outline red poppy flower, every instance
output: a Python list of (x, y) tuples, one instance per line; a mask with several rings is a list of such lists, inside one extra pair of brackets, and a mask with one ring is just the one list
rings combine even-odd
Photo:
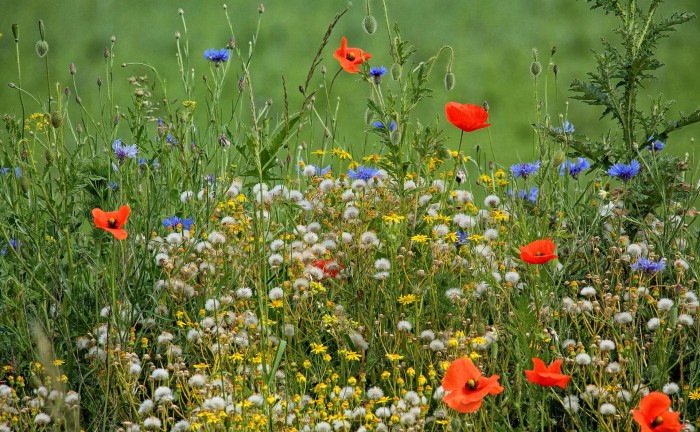
[(347, 48), (347, 39), (343, 36), (341, 40), (341, 47), (336, 50), (334, 56), (340, 63), (341, 67), (346, 71), (350, 73), (355, 73), (359, 72), (358, 65), (371, 58), (372, 55), (358, 48)]
[(96, 227), (103, 229), (113, 234), (116, 239), (123, 240), (127, 238), (127, 232), (122, 227), (127, 222), (130, 212), (130, 207), (126, 205), (122, 205), (117, 211), (110, 212), (106, 212), (98, 208), (93, 209), (92, 213)]
[(484, 377), (479, 370), (469, 358), (461, 358), (453, 362), (447, 370), (443, 379), (442, 386), (447, 393), (442, 400), (451, 408), (461, 413), (468, 413), (477, 411), (480, 407), (485, 396), (489, 394), (495, 395), (500, 393), (505, 389), (497, 383), (500, 378), (497, 374), (490, 377)]
[(642, 432), (680, 432), (682, 429), (682, 425), (679, 421), (680, 413), (669, 411), (671, 404), (671, 400), (666, 394), (659, 392), (651, 392), (640, 401), (639, 410), (633, 409), (633, 418), (640, 426)]
[(529, 382), (543, 386), (557, 386), (563, 389), (567, 386), (571, 376), (561, 374), (561, 368), (562, 360), (553, 361), (550, 366), (546, 366), (542, 360), (538, 358), (533, 358), (534, 370), (526, 370), (524, 371)]
[(448, 102), (445, 107), (446, 117), (449, 122), (460, 129), (466, 132), (470, 132), (490, 126), (492, 124), (485, 123), (488, 117), (488, 112), (481, 106), (470, 104), (460, 104), (456, 102)]
[(559, 257), (553, 253), (556, 245), (548, 238), (543, 240), (537, 240), (525, 246), (520, 246), (520, 252), (521, 250), (520, 258), (524, 261), (530, 264), (542, 264)]
[(318, 268), (322, 270), (325, 278), (335, 278), (343, 267), (337, 261), (333, 260), (318, 260), (310, 264), (314, 267)]

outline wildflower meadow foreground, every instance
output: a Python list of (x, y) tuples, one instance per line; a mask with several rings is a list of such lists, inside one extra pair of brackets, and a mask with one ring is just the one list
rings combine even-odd
[[(433, 55), (417, 53), (390, 19), (386, 2), (360, 17), (365, 33), (357, 39), (343, 36), (354, 12), (341, 11), (330, 24), (318, 47), (308, 51), (309, 73), (301, 86), (284, 81), (284, 101), (260, 101), (255, 95), (255, 42), (241, 50), (227, 8), (223, 7), (231, 38), (200, 52), (194, 49), (196, 32), (183, 26), (172, 46), (181, 82), (165, 82), (155, 66), (129, 62), (129, 47), (115, 56), (116, 37), (104, 52), (105, 70), (132, 69), (132, 104), (118, 107), (112, 101), (112, 73), (106, 73), (96, 92), (78, 87), (79, 63), (66, 66), (65, 76), (47, 78), (49, 93), (32, 95), (22, 89), (23, 60), (18, 54), (17, 110), (3, 116), (0, 224), (0, 431), (636, 431), (651, 432), (694, 431), (700, 422), (700, 328), (698, 322), (698, 169), (692, 155), (673, 154), (675, 131), (700, 121), (700, 111), (678, 115), (669, 101), (642, 93), (658, 67), (656, 43), (695, 15), (686, 11), (660, 16), (660, 1), (588, 0), (595, 13), (609, 13), (618, 19), (617, 35), (590, 58), (593, 72), (558, 91), (613, 121), (614, 127), (599, 137), (583, 134), (566, 112), (555, 112), (544, 88), (557, 80), (556, 48), (532, 52), (532, 63), (520, 65), (534, 83), (531, 157), (514, 165), (498, 163), (503, 146), (490, 140), (490, 130), (512, 126), (489, 122), (489, 111), (499, 108), (454, 92), (445, 101), (433, 97), (431, 86), (456, 87), (452, 64), (467, 56), (444, 46)], [(334, 89), (348, 85), (367, 109), (361, 128), (341, 133)], [(40, 21), (39, 60), (48, 62), (50, 45)], [(418, 105), (434, 107), (434, 117), (420, 120), (413, 111)], [(17, 25), (12, 27), (15, 45), (29, 43)], [(264, 5), (245, 19), (264, 20)], [(302, 101), (295, 107), (290, 93), (299, 93)]]

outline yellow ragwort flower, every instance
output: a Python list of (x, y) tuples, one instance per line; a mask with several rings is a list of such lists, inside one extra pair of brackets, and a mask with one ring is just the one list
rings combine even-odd
[(388, 353), (384, 356), (386, 356), (386, 358), (392, 361), (398, 361), (403, 359), (405, 357), (403, 356), (398, 354)]
[(417, 235), (414, 235), (409, 239), (418, 243), (423, 243), (427, 241), (428, 241), (429, 238), (425, 235), (421, 234)]

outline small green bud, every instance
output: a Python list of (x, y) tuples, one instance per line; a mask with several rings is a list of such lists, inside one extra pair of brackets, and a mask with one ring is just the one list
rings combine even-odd
[(554, 55), (557, 51), (557, 47), (555, 46), (554, 45), (551, 49), (551, 56), (555, 56)]
[(69, 71), (71, 75), (75, 75), (76, 71), (76, 67), (74, 63), (71, 63), (69, 66)]
[(402, 67), (399, 63), (394, 63), (391, 67), (390, 71), (392, 79), (396, 81), (399, 80), (402, 74)]
[(35, 48), (37, 55), (41, 58), (45, 57), (47, 54), (49, 50), (49, 46), (47, 42), (43, 40), (41, 40), (36, 43)]
[(40, 19), (39, 22), (39, 27), (41, 40), (44, 41), (45, 39), (45, 29), (44, 25), (43, 20)]
[(12, 31), (14, 38), (15, 42), (18, 42), (19, 40), (19, 25), (17, 24), (12, 24)]
[(368, 15), (364, 17), (363, 22), (363, 27), (366, 33), (370, 35), (374, 34), (376, 31), (378, 26), (377, 21), (375, 17), (371, 15)]
[(259, 14), (263, 14), (265, 10), (264, 4), (262, 3), (260, 3), (258, 7), (258, 12)]
[(57, 111), (53, 111), (50, 115), (50, 121), (52, 126), (56, 129), (60, 128), (63, 122), (63, 114)]
[(46, 149), (45, 154), (45, 159), (47, 163), (48, 166), (52, 165), (55, 160), (55, 154), (53, 150), (51, 149)]
[(552, 68), (553, 68), (554, 75), (556, 76), (558, 74), (559, 70), (559, 69), (558, 65), (554, 64)]
[(530, 71), (534, 77), (536, 77), (540, 74), (542, 70), (542, 66), (541, 65), (538, 61), (535, 61), (531, 64)]
[(450, 91), (454, 88), (455, 84), (455, 75), (451, 72), (447, 72), (444, 77), (444, 83), (446, 90)]
[(565, 161), (566, 157), (565, 153), (563, 151), (559, 151), (554, 154), (553, 161), (553, 165), (555, 168), (558, 167)]

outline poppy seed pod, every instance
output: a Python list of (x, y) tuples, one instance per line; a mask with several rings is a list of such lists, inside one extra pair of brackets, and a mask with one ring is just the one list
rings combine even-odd
[(374, 34), (376, 31), (378, 26), (377, 21), (375, 17), (371, 15), (368, 15), (364, 17), (363, 22), (363, 27), (366, 33), (370, 35)]
[(41, 40), (36, 43), (35, 48), (37, 55), (41, 58), (45, 57), (49, 50), (49, 46), (47, 42), (42, 40)]
[(394, 63), (391, 67), (390, 71), (392, 79), (396, 81), (400, 79), (402, 72), (402, 67), (399, 63)]
[(533, 61), (530, 68), (530, 71), (534, 77), (536, 77), (540, 74), (542, 70), (542, 66), (541, 65), (538, 61)]
[(450, 91), (454, 88), (455, 84), (455, 75), (451, 72), (449, 71), (445, 74), (444, 79), (444, 83), (446, 90)]

